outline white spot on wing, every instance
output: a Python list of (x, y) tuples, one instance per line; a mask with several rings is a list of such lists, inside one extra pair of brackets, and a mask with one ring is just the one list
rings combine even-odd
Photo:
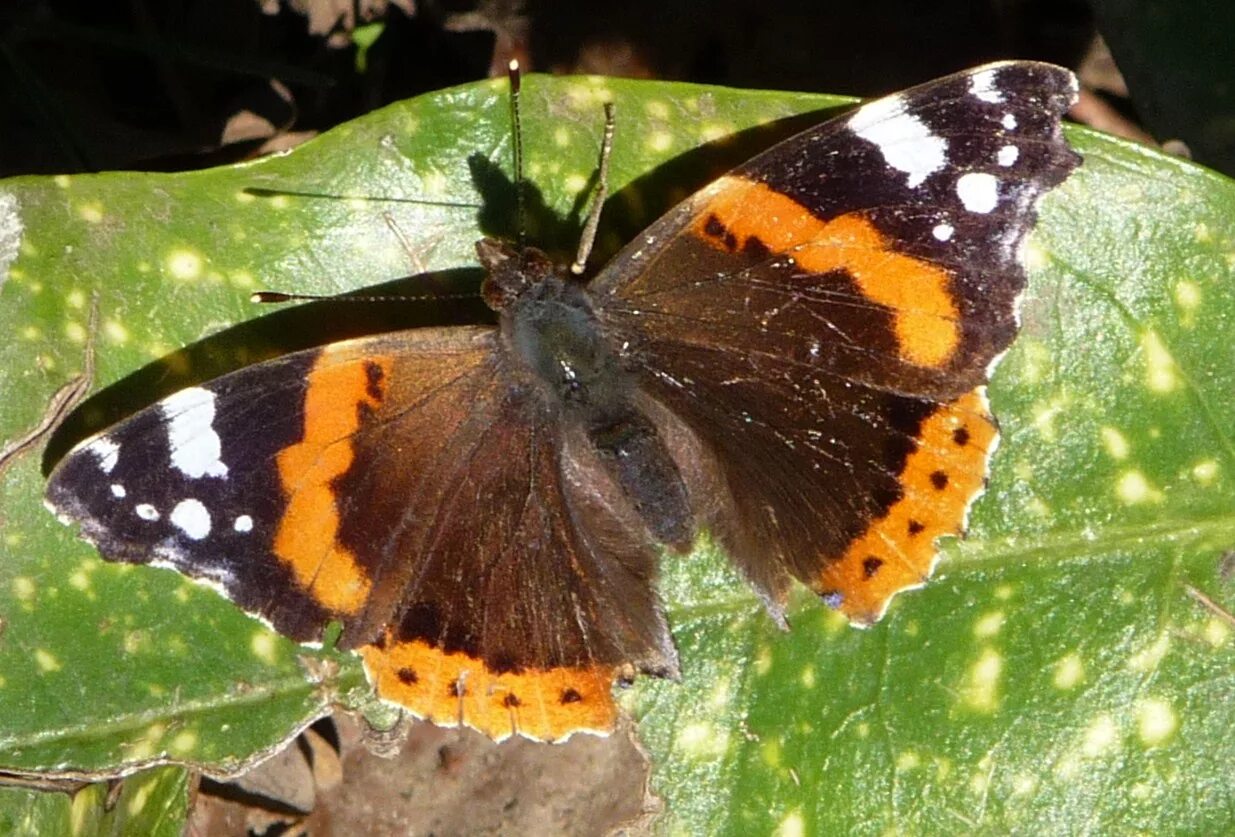
[(972, 212), (983, 214), (990, 213), (996, 206), (998, 202), (998, 180), (992, 175), (987, 173), (971, 172), (963, 175), (957, 180), (956, 192), (966, 209)]
[(221, 440), (212, 425), (215, 414), (215, 394), (201, 387), (192, 387), (172, 395), (160, 402), (160, 407), (166, 419), (171, 464), (188, 477), (196, 479), (203, 476), (226, 477), (229, 468), (221, 461)]
[(954, 233), (954, 229), (952, 225), (945, 223), (940, 223), (933, 228), (932, 233), (935, 238), (942, 242), (946, 242), (950, 240)]
[(161, 517), (158, 511), (153, 505), (146, 503), (141, 503), (134, 507), (135, 514), (140, 518), (147, 521), (156, 521)]
[(249, 533), (253, 528), (253, 520), (251, 516), (247, 515), (240, 515), (235, 520), (233, 526), (234, 530), (239, 533)]
[(1019, 157), (1019, 150), (1017, 146), (1013, 145), (1004, 145), (997, 153), (997, 161), (1000, 166), (1007, 167), (1013, 165)]
[(970, 78), (970, 91), (972, 95), (983, 102), (992, 103), (999, 103), (1005, 100), (1003, 94), (996, 85), (996, 74), (994, 69), (987, 69), (974, 73)]
[(85, 449), (95, 456), (99, 461), (99, 468), (106, 474), (110, 474), (118, 462), (120, 450), (120, 445), (107, 436), (101, 436), (88, 444)]
[(1014, 130), (1018, 125), (1016, 118), (1013, 114), (1009, 113), (1003, 116), (1001, 122), (1002, 126), (1007, 130)]
[(202, 540), (210, 533), (211, 525), (211, 519), (208, 511), (200, 501), (191, 498), (182, 501), (175, 506), (170, 515), (170, 521), (188, 537), (194, 540)]
[(946, 163), (947, 141), (932, 133), (927, 125), (905, 110), (905, 101), (899, 97), (894, 96), (863, 106), (850, 117), (848, 126), (854, 133), (877, 146), (888, 166), (908, 174), (907, 184), (909, 188), (916, 188), (931, 174), (943, 168)]

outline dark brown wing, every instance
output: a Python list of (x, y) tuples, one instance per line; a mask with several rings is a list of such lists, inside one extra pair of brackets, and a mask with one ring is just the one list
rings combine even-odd
[(675, 675), (676, 657), (654, 589), (654, 550), (630, 521), (617, 491), (577, 439), (562, 431), (544, 399), (509, 369), (491, 328), (409, 331), (341, 343), (250, 367), (168, 398), (71, 451), (49, 480), (48, 503), (113, 560), (164, 564), (222, 587), (228, 596), (296, 640), (318, 640), (329, 620), (343, 622), (342, 646), (359, 648), (380, 695), (440, 724), (466, 723), (498, 739), (516, 732), (553, 740), (580, 729), (606, 731), (614, 722), (611, 683), (638, 670)]
[(695, 195), (640, 236), (592, 286), (597, 313), (633, 369), (641, 369), (645, 391), (687, 422), (716, 460), (727, 493), (710, 523), (722, 542), (776, 609), (791, 576), (802, 580), (859, 623), (877, 619), (896, 590), (925, 581), (934, 561), (936, 536), (961, 532), (969, 503), (982, 486), (995, 433), (982, 390), (990, 363), (1009, 346), (1016, 329), (1015, 303), (1025, 284), (1018, 252), (1035, 219), (1035, 205), (1079, 162), (1060, 137), (1059, 118), (1075, 95), (1075, 79), (1063, 68), (1020, 61), (955, 75), (869, 105), (781, 144)]

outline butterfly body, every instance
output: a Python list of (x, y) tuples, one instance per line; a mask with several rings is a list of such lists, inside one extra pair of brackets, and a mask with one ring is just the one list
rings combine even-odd
[(558, 416), (565, 432), (576, 429), (582, 433), (592, 454), (655, 541), (686, 552), (693, 541), (695, 529), (684, 479), (653, 422), (637, 405), (637, 381), (620, 359), (620, 348), (605, 334), (583, 282), (556, 268), (539, 250), (483, 242), (477, 247), (483, 264), (489, 271), (486, 287), (501, 286), (502, 292), (481, 290), (485, 299), (499, 304), (501, 343), (513, 364), (532, 376), (547, 408)]
[(469, 724), (498, 739), (516, 733), (547, 740), (611, 729), (616, 713), (609, 687), (640, 672), (673, 677), (680, 663), (655, 586), (657, 561), (665, 549), (685, 554), (704, 530), (727, 553), (780, 624), (791, 585), (801, 582), (860, 626), (878, 620), (895, 592), (923, 583), (934, 566), (938, 536), (962, 533), (969, 504), (983, 486), (996, 434), (983, 391), (990, 367), (1016, 334), (1016, 302), (1026, 282), (1019, 250), (1035, 219), (1037, 200), (1080, 162), (1060, 137), (1059, 116), (1076, 95), (1071, 73), (1048, 65), (1014, 61), (965, 72), (868, 105), (774, 147), (672, 209), (586, 283), (537, 250), (484, 239), (476, 248), (487, 275), (482, 292), (499, 325), (415, 330), (337, 343), (252, 366), (163, 400), (75, 448), (49, 478), (47, 503), (112, 560), (160, 564), (214, 583), (236, 602), (297, 641), (317, 641), (330, 621), (343, 624), (340, 646), (358, 650), (379, 695), (439, 724)]

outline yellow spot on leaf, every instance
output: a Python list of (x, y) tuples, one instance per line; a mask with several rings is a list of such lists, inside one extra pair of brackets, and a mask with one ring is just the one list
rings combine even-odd
[(1118, 498), (1127, 505), (1135, 505), (1150, 502), (1159, 502), (1162, 498), (1161, 492), (1151, 486), (1147, 479), (1140, 471), (1130, 470), (1123, 473), (1116, 483), (1115, 492)]
[(98, 223), (102, 221), (104, 217), (104, 213), (102, 205), (97, 202), (90, 202), (80, 205), (77, 209), (78, 216), (84, 221), (88, 223)]
[(814, 687), (816, 684), (816, 678), (815, 671), (813, 666), (807, 665), (802, 670), (800, 676), (800, 681), (804, 687), (809, 689)]
[(1112, 719), (1106, 715), (1099, 715), (1089, 726), (1085, 731), (1081, 746), (1081, 752), (1084, 756), (1092, 758), (1100, 756), (1114, 749), (1118, 739), (1118, 728)]
[(727, 733), (709, 722), (692, 722), (682, 727), (677, 736), (676, 742), (679, 749), (687, 755), (694, 758), (714, 758), (724, 755), (728, 748)]
[(185, 281), (194, 280), (200, 278), (203, 268), (203, 258), (195, 252), (182, 248), (177, 248), (170, 251), (165, 260), (165, 267), (168, 273), (172, 278)]
[(1048, 373), (1054, 369), (1054, 363), (1049, 350), (1039, 341), (1022, 339), (1019, 348), (1019, 355), (1022, 368), (1022, 375), (1027, 384), (1040, 384)]
[(73, 342), (80, 344), (84, 343), (87, 337), (87, 333), (85, 328), (81, 323), (74, 321), (70, 321), (66, 323), (64, 331), (67, 338)]
[(654, 131), (648, 137), (646, 143), (648, 149), (653, 152), (662, 153), (669, 150), (673, 144), (673, 137), (668, 131)]
[(154, 756), (160, 743), (166, 732), (166, 725), (162, 723), (153, 723), (146, 730), (144, 734), (130, 745), (127, 751), (129, 757), (134, 760), (141, 760), (148, 759)]
[(1190, 280), (1182, 280), (1176, 284), (1174, 291), (1175, 302), (1182, 311), (1190, 313), (1200, 306), (1202, 294), (1199, 284)]
[(583, 192), (587, 185), (588, 179), (584, 176), (576, 173), (567, 176), (564, 180), (564, 186), (568, 192), (577, 194)]
[(1085, 675), (1083, 662), (1079, 654), (1074, 652), (1065, 656), (1055, 663), (1052, 681), (1056, 689), (1069, 690), (1081, 684), (1084, 680)]
[(182, 730), (173, 737), (169, 743), (169, 748), (174, 752), (181, 755), (185, 755), (192, 752), (197, 748), (198, 742), (198, 736), (196, 732), (192, 730)]
[(1149, 330), (1142, 334), (1140, 344), (1145, 363), (1146, 377), (1146, 385), (1152, 392), (1165, 393), (1173, 391), (1178, 385), (1178, 371), (1172, 356), (1164, 343), (1156, 332)]
[(1109, 455), (1116, 460), (1122, 460), (1127, 457), (1130, 449), (1127, 440), (1120, 431), (1113, 427), (1105, 426), (1101, 428), (1100, 433), (1103, 445)]
[(778, 825), (775, 831), (776, 837), (803, 837), (806, 833), (805, 823), (801, 813), (795, 810), (784, 817)]
[(571, 137), (570, 133), (566, 128), (559, 126), (554, 130), (553, 137), (554, 144), (560, 147), (567, 147), (571, 141)]
[(1169, 741), (1178, 726), (1178, 718), (1172, 706), (1166, 701), (1155, 698), (1141, 700), (1136, 710), (1138, 734), (1142, 743), (1149, 747), (1161, 746)]
[(272, 634), (264, 630), (258, 630), (252, 636), (250, 642), (250, 648), (253, 654), (264, 663), (272, 665), (277, 661), (276, 642)]
[(1165, 656), (1170, 646), (1170, 636), (1163, 632), (1155, 641), (1131, 656), (1128, 663), (1129, 669), (1139, 672), (1147, 672), (1157, 668)]
[(650, 100), (645, 103), (645, 111), (648, 116), (654, 119), (668, 119), (670, 115), (670, 108), (668, 104), (661, 100)]
[(1037, 271), (1045, 269), (1049, 262), (1048, 254), (1036, 240), (1032, 238), (1028, 240), (1023, 248), (1023, 253), (1022, 260), (1027, 270), (1032, 271)]
[(1035, 496), (1026, 503), (1026, 510), (1035, 516), (1043, 519), (1051, 517), (1052, 512), (1050, 506), (1040, 497)]
[(1210, 619), (1205, 623), (1202, 634), (1207, 642), (1215, 648), (1223, 647), (1231, 637), (1231, 628), (1226, 622), (1216, 617)]
[(966, 681), (962, 689), (962, 696), (965, 704), (976, 711), (989, 713), (995, 711), (998, 705), (998, 686), (1002, 671), (1003, 658), (997, 651), (988, 647), (983, 650), (968, 671)]
[(36, 664), (41, 671), (45, 673), (49, 673), (59, 671), (62, 667), (60, 661), (50, 652), (45, 649), (39, 648), (34, 651), (34, 657)]
[(27, 601), (34, 597), (36, 590), (36, 586), (33, 580), (28, 577), (22, 576), (15, 576), (12, 581), (12, 588), (14, 595), (18, 600)]
[(1057, 434), (1054, 422), (1056, 417), (1068, 408), (1070, 399), (1063, 396), (1058, 396), (1045, 403), (1035, 404), (1032, 411), (1032, 424), (1044, 441), (1051, 442), (1056, 440)]
[(994, 611), (983, 615), (975, 622), (973, 630), (975, 638), (984, 639), (992, 637), (999, 633), (1003, 626), (1006, 620), (1006, 615), (1001, 611)]
[(711, 142), (730, 135), (733, 133), (733, 128), (729, 125), (721, 123), (706, 123), (701, 128), (699, 133), (700, 139), (704, 142)]
[(1206, 459), (1197, 463), (1192, 467), (1191, 472), (1193, 478), (1202, 485), (1208, 485), (1212, 483), (1218, 475), (1219, 467), (1217, 462), (1212, 459)]
[(903, 772), (917, 768), (920, 764), (920, 758), (917, 753), (911, 750), (907, 750), (898, 755), (895, 764), (897, 770)]
[(115, 320), (106, 320), (103, 325), (103, 331), (111, 342), (118, 345), (124, 345), (130, 340), (130, 333), (124, 325)]

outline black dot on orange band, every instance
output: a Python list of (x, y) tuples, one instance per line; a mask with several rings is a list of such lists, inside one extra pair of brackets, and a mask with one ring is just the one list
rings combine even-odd
[(883, 560), (874, 556), (869, 556), (863, 560), (863, 570), (866, 578), (872, 578), (883, 564)]
[(946, 473), (942, 471), (935, 471), (930, 476), (931, 484), (938, 490), (943, 490), (948, 484), (948, 477)]
[(520, 706), (521, 702), (517, 696), (513, 694), (507, 694), (503, 700), (503, 705), (509, 708), (514, 708)]
[(771, 255), (771, 250), (763, 241), (754, 236), (749, 236), (743, 244), (742, 248), (743, 254), (753, 258), (765, 258)]
[(962, 447), (968, 444), (970, 437), (969, 431), (964, 427), (960, 427), (953, 430), (952, 437), (955, 444)]
[(418, 675), (412, 668), (404, 667), (397, 670), (397, 676), (400, 681), (406, 685), (413, 685), (418, 683)]
[(908, 523), (907, 529), (910, 536), (914, 536), (921, 533), (925, 529), (925, 525), (918, 521), (911, 519)]
[(560, 703), (564, 705), (583, 701), (582, 700), (582, 696), (573, 688), (568, 688), (563, 690), (560, 697)]
[(385, 373), (379, 364), (371, 361), (364, 362), (364, 370), (366, 377), (366, 393), (371, 400), (381, 402), (383, 396), (382, 387), (383, 378)]
[(467, 693), (466, 688), (460, 681), (453, 681), (448, 684), (447, 691), (450, 697), (464, 697)]

